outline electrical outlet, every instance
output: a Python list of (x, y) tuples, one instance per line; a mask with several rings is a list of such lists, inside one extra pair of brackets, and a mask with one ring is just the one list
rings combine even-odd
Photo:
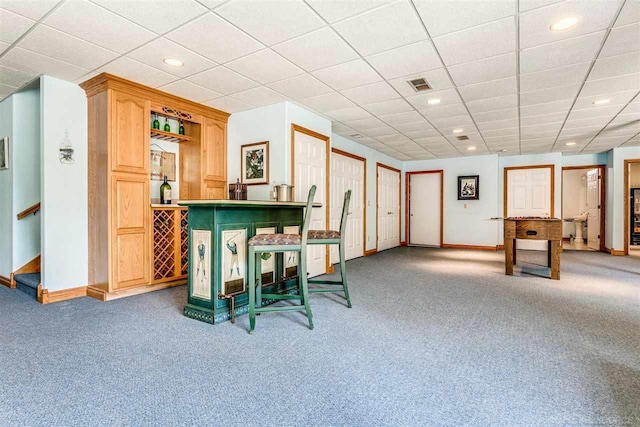
[(467, 204), (465, 202), (464, 206), (465, 210), (467, 208)]

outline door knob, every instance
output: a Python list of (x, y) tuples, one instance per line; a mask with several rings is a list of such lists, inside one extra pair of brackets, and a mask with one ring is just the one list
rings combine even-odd
[(387, 211), (389, 212), (386, 214), (391, 215), (394, 213), (392, 211)]

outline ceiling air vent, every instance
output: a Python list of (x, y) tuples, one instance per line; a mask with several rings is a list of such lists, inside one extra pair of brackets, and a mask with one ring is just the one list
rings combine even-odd
[(466, 135), (463, 135), (455, 137), (460, 141), (469, 140), (469, 137)]
[(363, 138), (363, 135), (361, 134), (355, 133), (357, 134), (353, 134), (349, 135), (351, 138), (358, 139)]
[(425, 78), (420, 78), (416, 79), (410, 80), (408, 82), (416, 92), (431, 90), (432, 88), (426, 80)]

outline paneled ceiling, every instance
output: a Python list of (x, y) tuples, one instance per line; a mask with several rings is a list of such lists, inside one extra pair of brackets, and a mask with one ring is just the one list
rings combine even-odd
[[(290, 100), (333, 120), (333, 131), (400, 160), (441, 158), (494, 153), (505, 155), (559, 152), (570, 154), (603, 152), (614, 147), (640, 144), (640, 0), (230, 0), (0, 0), (0, 99), (7, 96), (38, 75), (45, 74), (78, 83), (104, 71), (232, 113)], [(550, 26), (565, 18), (577, 18), (577, 23), (567, 30), (551, 31)], [(425, 77), (432, 90), (416, 92), (407, 81)], [(176, 58), (185, 64), (179, 68), (164, 64), (164, 58)]]

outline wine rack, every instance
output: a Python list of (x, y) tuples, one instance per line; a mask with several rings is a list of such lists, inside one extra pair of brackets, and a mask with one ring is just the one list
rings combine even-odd
[(153, 282), (161, 282), (185, 278), (188, 270), (188, 231), (187, 210), (179, 208), (153, 208)]
[(186, 276), (188, 272), (188, 210), (180, 210), (180, 232), (181, 238), (180, 243), (181, 252), (180, 250), (181, 260), (181, 273)]

